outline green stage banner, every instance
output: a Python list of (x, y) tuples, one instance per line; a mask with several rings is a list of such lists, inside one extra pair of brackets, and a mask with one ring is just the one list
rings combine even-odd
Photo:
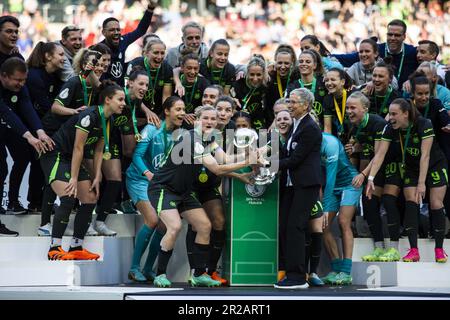
[(278, 209), (279, 193), (278, 178), (271, 184), (262, 186), (254, 185), (246, 185), (237, 179), (233, 179), (224, 185), (227, 215), (226, 219), (227, 225), (227, 240), (222, 263), (225, 278), (229, 280), (230, 285), (272, 285), (277, 281), (278, 257)]

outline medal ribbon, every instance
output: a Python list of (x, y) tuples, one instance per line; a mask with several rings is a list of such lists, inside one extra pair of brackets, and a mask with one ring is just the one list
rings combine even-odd
[(137, 120), (135, 112), (136, 108), (135, 104), (133, 104), (131, 103), (131, 99), (129, 95), (127, 87), (124, 87), (124, 88), (126, 99), (127, 104), (130, 105), (132, 112), (132, 117), (133, 127), (136, 139), (139, 135), (139, 133), (137, 125)]
[(357, 130), (355, 137), (356, 140), (358, 140), (358, 137), (362, 129), (366, 127), (369, 119), (369, 115), (367, 112), (364, 116), (363, 120), (362, 121), (358, 127)]
[(283, 90), (282, 85), (282, 80), (278, 72), (277, 73), (277, 81), (278, 91), (281, 99), (282, 98), (285, 96), (285, 93), (288, 85), (290, 81), (291, 73), (292, 69), (290, 69), (287, 79), (286, 86), (285, 90)]
[(247, 80), (246, 79), (246, 84), (248, 88), (251, 88), (251, 91), (244, 97), (242, 101), (244, 102), (244, 106), (243, 106), (242, 110), (246, 110), (247, 105), (250, 100), (252, 97), (257, 88), (255, 87), (250, 86), (247, 82)]
[(81, 75), (79, 75), (80, 83), (81, 81), (83, 91), (83, 95), (84, 105), (88, 107), (90, 106), (93, 90), (91, 90), (91, 91), (88, 98), (88, 93), (86, 81)]
[(225, 67), (220, 69), (213, 70), (213, 66), (212, 68), (209, 57), (207, 60), (207, 66), (210, 72), (211, 76), (211, 77), (214, 81), (214, 71), (216, 71), (220, 70), (220, 74), (218, 82), (219, 85), (221, 85), (221, 82), (223, 74)]
[(405, 160), (406, 152), (410, 136), (412, 126), (411, 123), (408, 127), (407, 131), (404, 146), (403, 144), (401, 132), (401, 129), (399, 132), (399, 136), (400, 144), (402, 155), (402, 165), (404, 168), (405, 164)]
[(99, 105), (98, 108), (100, 116), (101, 116), (102, 128), (105, 144), (105, 153), (109, 153), (109, 142), (110, 124), (110, 120), (109, 118), (107, 123), (104, 115), (103, 106), (104, 105)]
[[(383, 113), (384, 113), (387, 106), (388, 101), (393, 90), (391, 86), (390, 85), (385, 96), (384, 97), (382, 105), (380, 109), (381, 110), (377, 110), (379, 114), (380, 112)], [(375, 104), (377, 104), (377, 100), (375, 96)]]
[(155, 94), (157, 85), (157, 82), (161, 66), (157, 68), (157, 70), (154, 81), (154, 83), (152, 79), (150, 65), (148, 61), (147, 57), (144, 58), (144, 63), (147, 73), (149, 80), (149, 91), (152, 90), (152, 95), (151, 93), (152, 100), (151, 102), (154, 107), (155, 104), (154, 98)]
[[(317, 82), (316, 77), (313, 77), (313, 79), (311, 89), (310, 91), (314, 94), (315, 94), (316, 88), (316, 84)], [(309, 85), (310, 84), (305, 84), (300, 78), (298, 81), (302, 89), (305, 85)]]
[[(190, 94), (190, 97), (188, 101), (185, 101), (186, 105), (187, 106), (192, 104), (192, 102), (196, 88), (198, 77), (198, 75), (195, 79), (194, 83), (192, 87), (192, 90)], [(184, 75), (181, 75), (180, 79), (184, 87), (186, 87), (186, 84)], [(186, 93), (184, 97), (187, 97), (187, 95)]]
[[(405, 51), (404, 44), (402, 44), (402, 54), (399, 69), (398, 68), (397, 80), (401, 79), (400, 78), (400, 76), (403, 66), (404, 59), (405, 55)], [(388, 47), (386, 43), (385, 50), (385, 56), (389, 55), (393, 55), (389, 53), (388, 52)]]
[(345, 114), (346, 103), (347, 97), (347, 92), (344, 88), (343, 92), (341, 106), (342, 104), (342, 110), (341, 108), (340, 110), (335, 97), (333, 98), (336, 112), (338, 119), (341, 125), (342, 125), (344, 120)]

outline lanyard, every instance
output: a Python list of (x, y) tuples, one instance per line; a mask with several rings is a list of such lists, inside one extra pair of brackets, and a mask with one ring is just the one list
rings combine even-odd
[[(405, 55), (405, 48), (403, 43), (402, 45), (402, 54), (399, 68), (398, 70), (397, 79), (400, 80), (400, 76), (403, 66), (404, 59)], [(386, 42), (385, 51), (385, 56), (389, 55), (393, 55), (392, 54), (388, 52), (388, 47)]]
[(281, 99), (282, 98), (283, 98), (285, 94), (285, 92), (290, 81), (291, 73), (291, 68), (290, 70), (287, 79), (285, 91), (284, 89), (283, 91), (281, 78), (278, 72), (277, 73), (277, 81), (278, 91)]
[(149, 80), (149, 93), (151, 90), (151, 96), (152, 102), (151, 100), (152, 105), (156, 105), (155, 104), (154, 98), (157, 85), (158, 78), (161, 67), (161, 66), (157, 68), (157, 70), (154, 81), (154, 83), (152, 79), (150, 65), (149, 65), (147, 57), (144, 58), (144, 63), (147, 73)]
[[(430, 105), (428, 102), (425, 108), (425, 112), (423, 114), (424, 118), (427, 118), (430, 106)], [(415, 102), (414, 100), (414, 105), (416, 105)], [(419, 109), (418, 107), (417, 109)]]
[[(196, 88), (197, 85), (198, 75), (195, 79), (190, 95), (190, 97), (188, 101), (185, 100), (186, 106), (188, 109), (188, 106), (192, 105), (192, 102)], [(184, 75), (181, 75), (180, 79), (181, 79), (182, 84), (186, 89), (186, 83), (183, 84), (183, 83), (185, 79)], [(184, 97), (187, 97), (187, 95), (186, 93)]]
[(167, 136), (167, 128), (166, 123), (167, 122), (163, 121), (162, 129), (164, 141), (164, 149), (165, 159), (168, 155), (168, 150), (170, 149), (171, 141), (168, 141)]
[(375, 94), (375, 105), (378, 112), (378, 114), (386, 114), (388, 111), (386, 107), (387, 107), (388, 101), (393, 90), (392, 87), (389, 86), (389, 87), (385, 96), (384, 97), (382, 105), (380, 109), (381, 110), (378, 110), (377, 103), (377, 97)]
[(406, 166), (405, 165), (405, 157), (408, 144), (410, 136), (412, 126), (411, 123), (408, 127), (404, 146), (403, 144), (401, 132), (401, 129), (399, 132), (399, 136), (400, 144), (402, 155), (402, 167)]
[(242, 101), (244, 102), (244, 106), (243, 106), (242, 110), (246, 110), (248, 102), (250, 101), (257, 88), (255, 87), (250, 86), (247, 82), (247, 80), (246, 79), (246, 84), (248, 88), (251, 88), (250, 92), (244, 97)]
[(223, 74), (225, 67), (220, 69), (213, 70), (213, 66), (212, 68), (209, 57), (206, 62), (207, 64), (207, 66), (211, 75), (212, 81), (213, 83), (214, 77), (214, 72), (216, 72), (220, 70), (220, 75), (218, 80), (218, 84), (221, 85), (221, 82)]
[(100, 116), (101, 116), (102, 128), (105, 144), (105, 151), (103, 157), (105, 160), (109, 160), (111, 158), (111, 154), (109, 151), (109, 142), (110, 124), (110, 120), (109, 118), (107, 123), (104, 114), (103, 105), (99, 105), (98, 108)]
[[(316, 77), (313, 77), (313, 79), (311, 89), (310, 91), (315, 95), (316, 87)], [(305, 85), (310, 85), (308, 84), (310, 83), (306, 84), (300, 79), (298, 81), (299, 85), (300, 83), (301, 88), (304, 88)]]
[(345, 114), (346, 103), (347, 97), (347, 91), (344, 89), (343, 88), (342, 103), (341, 101), (342, 109), (341, 108), (340, 110), (335, 97), (333, 97), (336, 113), (339, 121), (342, 126), (344, 120)]
[(358, 127), (357, 130), (355, 137), (356, 140), (358, 140), (358, 137), (362, 129), (366, 127), (368, 123), (369, 119), (369, 115), (367, 112), (364, 116), (363, 120), (362, 121)]
[(89, 95), (89, 99), (88, 97), (88, 93), (86, 81), (83, 77), (79, 76), (80, 81), (82, 85), (83, 93), (83, 95), (84, 105), (88, 107), (90, 106), (92, 95), (93, 90), (92, 89)]
[(131, 108), (132, 112), (132, 117), (133, 127), (135, 135), (135, 138), (137, 142), (141, 141), (142, 139), (141, 135), (139, 133), (137, 126), (137, 121), (135, 113), (136, 108), (135, 104), (133, 104), (131, 103), (131, 99), (129, 95), (127, 87), (124, 87), (125, 95), (127, 103)]

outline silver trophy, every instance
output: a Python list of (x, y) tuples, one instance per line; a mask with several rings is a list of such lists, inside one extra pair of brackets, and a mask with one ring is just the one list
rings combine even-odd
[(254, 184), (259, 185), (267, 185), (272, 183), (275, 179), (276, 174), (275, 172), (271, 172), (269, 168), (261, 167), (259, 169), (259, 173), (253, 177), (254, 183)]
[(244, 149), (252, 145), (258, 138), (256, 131), (246, 128), (241, 128), (237, 130), (236, 131), (234, 137), (234, 145), (239, 149)]
[[(258, 139), (258, 135), (255, 130), (245, 128), (241, 128), (236, 131), (234, 138), (234, 145), (239, 149), (244, 149), (248, 147), (252, 148), (253, 143)], [(260, 170), (254, 174), (250, 179), (255, 185), (260, 185), (260, 186), (269, 184), (273, 182), (275, 178), (276, 173), (270, 171), (268, 167), (270, 163), (264, 159), (264, 167), (260, 167), (256, 170)]]

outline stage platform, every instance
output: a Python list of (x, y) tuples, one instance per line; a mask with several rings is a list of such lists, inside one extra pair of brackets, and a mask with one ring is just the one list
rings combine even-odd
[[(134, 247), (134, 235), (142, 224), (142, 215), (109, 215), (107, 224), (119, 232), (118, 237), (86, 237), (84, 244), (88, 250), (99, 253), (102, 258), (98, 261), (48, 261), (46, 255), (50, 242), (50, 237), (36, 237), (36, 231), (41, 217), (35, 215), (2, 216), (2, 221), (22, 233), (19, 238), (0, 238), (0, 300), (149, 300), (153, 301), (174, 300), (316, 300), (354, 300), (450, 299), (450, 263), (440, 264), (434, 262), (434, 241), (429, 239), (419, 239), (421, 263), (369, 263), (361, 261), (361, 256), (373, 251), (373, 242), (366, 238), (355, 238), (352, 273), (354, 286), (340, 287), (311, 288), (303, 291), (281, 290), (268, 286), (257, 287), (191, 288), (186, 284), (189, 274), (189, 267), (186, 255), (185, 242), (186, 223), (177, 241), (174, 252), (168, 267), (168, 277), (175, 283), (172, 289), (159, 289), (150, 284), (138, 285), (131, 283), (127, 276)], [(318, 272), (320, 276), (326, 275), (330, 269), (328, 254), (322, 249), (321, 263)], [(400, 239), (400, 251), (402, 255), (406, 253), (408, 245), (407, 239)], [(445, 239), (444, 248), (450, 253), (450, 241)], [(71, 237), (64, 237), (63, 246), (68, 247)]]
[(125, 300), (174, 301), (214, 301), (218, 300), (235, 301), (249, 300), (253, 301), (284, 300), (437, 300), (450, 300), (450, 288), (402, 287), (391, 287), (369, 288), (361, 286), (310, 288), (306, 290), (281, 290), (270, 287), (243, 287), (199, 288), (192, 288), (185, 284), (174, 284), (174, 288), (156, 288), (151, 285), (90, 286), (70, 286), (4, 287), (0, 288), (0, 300)]

